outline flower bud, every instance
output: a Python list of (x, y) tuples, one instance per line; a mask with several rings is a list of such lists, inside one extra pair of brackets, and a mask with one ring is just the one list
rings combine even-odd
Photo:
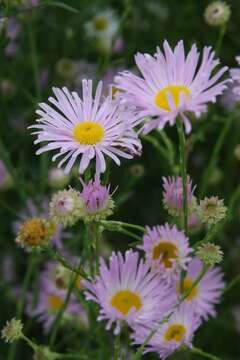
[(23, 324), (22, 324), (21, 320), (18, 320), (14, 318), (9, 321), (8, 320), (6, 324), (4, 327), (1, 332), (1, 335), (4, 341), (8, 343), (12, 343), (18, 340), (22, 337)]
[(197, 213), (201, 221), (206, 223), (209, 225), (213, 225), (220, 221), (221, 220), (226, 217), (227, 208), (225, 207), (222, 199), (219, 200), (217, 196), (213, 196), (209, 198), (205, 197), (205, 199), (200, 201), (200, 204), (196, 207), (197, 211)]
[(204, 16), (206, 23), (210, 25), (211, 26), (221, 26), (227, 23), (229, 19), (231, 14), (231, 10), (229, 5), (222, 1), (214, 1), (207, 6), (205, 10)]
[(196, 254), (204, 263), (204, 264), (208, 266), (212, 266), (221, 262), (223, 258), (223, 253), (220, 247), (221, 246), (216, 245), (213, 243), (207, 243), (200, 246), (198, 247), (196, 253)]

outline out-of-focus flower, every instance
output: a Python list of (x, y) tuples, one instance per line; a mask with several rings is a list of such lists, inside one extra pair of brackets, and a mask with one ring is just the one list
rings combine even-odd
[[(147, 351), (159, 353), (160, 357), (164, 360), (171, 354), (178, 349), (183, 345), (190, 347), (192, 346), (192, 340), (195, 332), (200, 324), (199, 318), (195, 315), (194, 306), (184, 303), (173, 313), (169, 321), (165, 322), (160, 326), (157, 321), (154, 328), (158, 329), (156, 332), (148, 342), (147, 345)], [(147, 337), (150, 333), (152, 329), (148, 327), (144, 326), (137, 326), (132, 336), (135, 344), (143, 344)]]
[(76, 88), (79, 88), (79, 90), (82, 90), (82, 81), (85, 79), (92, 79), (92, 80), (94, 83), (97, 79), (97, 65), (93, 63), (91, 63), (85, 60), (81, 59), (81, 60), (76, 61), (76, 75), (74, 81)]
[(1, 92), (3, 96), (8, 97), (12, 97), (15, 92), (15, 86), (13, 82), (11, 80), (7, 79), (3, 79), (2, 81), (1, 79), (0, 88)]
[(15, 41), (18, 37), (21, 31), (22, 27), (20, 22), (14, 17), (10, 17), (7, 22), (6, 31), (6, 37), (11, 40), (11, 42)]
[(199, 64), (199, 55), (195, 43), (192, 47), (187, 57), (185, 57), (183, 41), (179, 42), (173, 51), (167, 41), (163, 41), (164, 53), (158, 48), (154, 56), (138, 53), (135, 57), (136, 63), (144, 78), (135, 75), (128, 71), (123, 72), (115, 78), (116, 86), (120, 90), (119, 97), (125, 103), (130, 103), (135, 105), (139, 110), (139, 117), (143, 119), (148, 116), (153, 116), (158, 118), (145, 123), (144, 130), (145, 134), (155, 128), (162, 129), (166, 123), (174, 125), (178, 116), (183, 121), (187, 134), (191, 131), (191, 123), (187, 117), (187, 113), (194, 113), (198, 119), (202, 113), (207, 111), (207, 103), (216, 101), (216, 97), (221, 94), (230, 80), (226, 80), (218, 81), (228, 68), (224, 67), (212, 75), (214, 69), (219, 64), (219, 60), (214, 59), (214, 54), (209, 46), (204, 48), (201, 64)]
[(64, 58), (65, 59), (60, 59), (56, 64), (56, 73), (61, 77), (66, 80), (74, 80), (74, 78), (76, 74), (76, 67), (75, 62), (70, 59)]
[(223, 258), (223, 253), (220, 247), (221, 246), (216, 245), (212, 243), (206, 243), (197, 248), (196, 254), (202, 262), (208, 266), (212, 266), (221, 262)]
[(121, 324), (124, 320), (131, 327), (137, 324), (142, 324), (151, 323), (157, 316), (161, 317), (171, 303), (168, 289), (155, 272), (151, 272), (148, 266), (139, 258), (139, 254), (130, 250), (125, 253), (125, 256), (119, 253), (113, 253), (109, 261), (109, 268), (105, 263), (103, 259), (100, 260), (100, 275), (92, 282), (82, 281), (88, 290), (86, 293), (87, 300), (92, 300), (100, 305), (101, 309), (97, 320), (108, 320), (106, 328), (110, 329), (113, 323), (117, 323), (113, 334), (118, 334), (121, 329)]
[(8, 284), (13, 283), (13, 280), (14, 282), (16, 276), (14, 268), (15, 263), (13, 255), (12, 255), (9, 253), (8, 253), (3, 256), (1, 263), (1, 268), (2, 278), (4, 282)]
[(33, 251), (38, 251), (49, 244), (50, 240), (53, 236), (56, 231), (56, 225), (50, 221), (40, 218), (31, 218), (26, 221), (20, 226), (16, 239), (16, 243), (25, 249), (30, 252)]
[(41, 88), (45, 88), (48, 84), (49, 80), (49, 70), (45, 68), (43, 68), (40, 72), (39, 76), (39, 80)]
[[(218, 267), (211, 267), (205, 274), (197, 285), (193, 288), (188, 296), (185, 301), (189, 304), (193, 302), (196, 314), (205, 320), (207, 320), (209, 316), (215, 316), (216, 314), (215, 306), (220, 300), (221, 295), (225, 286), (223, 279), (223, 274)], [(176, 289), (179, 294), (189, 291), (193, 285), (194, 281), (195, 281), (202, 270), (203, 266), (203, 262), (197, 258), (193, 258), (188, 265), (187, 272), (183, 282), (183, 287), (181, 292), (181, 279), (180, 274), (178, 280), (176, 283)]]
[(66, 162), (65, 173), (69, 173), (78, 157), (81, 157), (79, 169), (80, 173), (84, 173), (92, 160), (96, 157), (96, 175), (105, 172), (106, 166), (104, 155), (110, 157), (117, 165), (121, 165), (118, 157), (122, 157), (130, 159), (141, 151), (141, 143), (134, 129), (139, 122), (137, 114), (133, 109), (127, 108), (118, 102), (113, 100), (111, 94), (102, 100), (101, 98), (102, 90), (102, 81), (98, 84), (94, 100), (92, 93), (92, 81), (83, 80), (82, 84), (83, 88), (83, 99), (81, 100), (76, 92), (70, 92), (66, 89), (52, 88), (57, 99), (50, 97), (49, 100), (58, 110), (58, 112), (47, 104), (43, 103), (39, 104), (40, 108), (37, 113), (40, 117), (35, 125), (29, 127), (36, 129), (33, 135), (38, 135), (35, 144), (43, 142), (49, 142), (36, 152), (40, 154), (47, 151), (59, 149), (59, 153), (54, 156), (53, 161), (60, 156), (64, 156), (59, 165), (60, 168)]
[(56, 224), (61, 224), (65, 227), (74, 225), (82, 216), (84, 212), (84, 205), (82, 200), (78, 192), (72, 189), (60, 191), (53, 195), (52, 199), (49, 205), (49, 209), (50, 217)]
[(11, 58), (15, 56), (18, 50), (18, 46), (16, 42), (12, 41), (10, 42), (9, 42), (4, 51), (6, 56), (7, 57)]
[(41, 0), (24, 0), (24, 5), (27, 7), (34, 7), (38, 5), (39, 5), (40, 1)]
[(4, 327), (1, 332), (1, 336), (4, 341), (8, 343), (12, 343), (18, 340), (22, 337), (23, 333), (22, 334), (23, 326), (22, 321), (14, 318), (9, 321), (8, 320), (6, 324)]
[(209, 198), (205, 197), (205, 199), (200, 201), (199, 205), (196, 208), (196, 212), (202, 222), (206, 223), (209, 225), (213, 225), (225, 218), (227, 210), (222, 199), (220, 199), (216, 196), (213, 196)]
[(189, 256), (193, 249), (190, 248), (188, 239), (183, 232), (177, 229), (175, 225), (171, 226), (166, 223), (164, 226), (156, 226), (152, 228), (148, 227), (146, 229), (147, 231), (143, 238), (143, 245), (140, 245), (139, 248), (145, 251), (146, 257), (147, 262), (151, 267), (159, 269), (159, 272), (165, 279), (170, 280), (178, 274), (179, 270), (186, 269), (187, 262), (191, 259)]
[[(229, 84), (228, 88), (224, 91), (222, 96), (220, 98), (220, 105), (227, 110), (230, 111), (234, 109), (234, 107), (240, 103), (240, 74), (239, 77), (239, 81), (237, 81), (233, 80), (233, 83)], [(239, 69), (235, 69), (236, 71)], [(231, 71), (230, 69), (230, 73), (231, 75)], [(240, 73), (240, 68), (239, 71)]]
[(205, 22), (211, 26), (221, 26), (227, 23), (229, 19), (231, 14), (231, 10), (229, 5), (225, 2), (221, 1), (214, 1), (208, 5), (205, 10), (204, 14)]
[(142, 5), (145, 5), (146, 11), (150, 13), (150, 15), (155, 17), (159, 20), (165, 20), (167, 19), (169, 15), (169, 11), (165, 4), (164, 4), (160, 1), (156, 2), (153, 0), (148, 1)]
[(105, 50), (111, 50), (112, 42), (117, 33), (119, 26), (119, 20), (114, 11), (110, 9), (109, 9), (99, 12), (94, 16), (85, 24), (86, 36), (95, 40), (99, 48)]
[[(37, 318), (43, 325), (45, 333), (48, 333), (55, 319), (58, 312), (63, 305), (67, 295), (67, 289), (63, 289), (58, 288), (53, 280), (53, 273), (58, 265), (57, 263), (53, 262), (49, 262), (43, 271), (41, 272), (39, 282), (39, 289), (37, 303), (35, 300), (33, 294), (29, 294), (27, 300), (27, 304), (26, 313), (30, 316), (36, 316)], [(75, 326), (82, 325), (86, 327), (88, 322), (86, 314), (82, 306), (76, 298), (74, 294), (71, 294), (67, 307), (63, 315), (63, 322), (69, 322)]]
[(54, 168), (50, 169), (48, 177), (48, 182), (50, 186), (50, 187), (59, 189), (64, 187), (68, 184), (70, 180), (70, 176), (65, 174), (63, 170), (59, 168)]
[(87, 221), (97, 221), (105, 219), (112, 214), (114, 206), (114, 202), (110, 194), (110, 186), (105, 186), (101, 185), (99, 178), (94, 180), (91, 180), (86, 184), (82, 181), (83, 187), (82, 191), (79, 195), (83, 201), (84, 207), (83, 219)]
[(236, 329), (239, 334), (240, 332), (240, 306), (235, 306), (232, 311), (234, 318), (236, 326)]
[[(230, 73), (231, 77), (236, 84), (236, 85), (232, 90), (232, 91), (235, 96), (237, 101), (239, 102), (240, 100), (240, 69), (238, 68), (232, 68), (234, 69), (230, 69)], [(236, 60), (238, 64), (239, 66), (240, 64), (240, 56), (238, 56), (237, 55)]]
[(240, 144), (237, 144), (234, 150), (234, 154), (237, 160), (240, 161)]
[(137, 178), (139, 178), (143, 177), (145, 173), (145, 169), (143, 165), (139, 163), (140, 164), (135, 164), (131, 166), (129, 170), (130, 170), (131, 175)]
[[(57, 288), (62, 289), (68, 289), (70, 283), (75, 275), (72, 271), (64, 267), (60, 264), (59, 264), (55, 266), (53, 280)], [(83, 290), (82, 279), (79, 274), (78, 276), (77, 274), (75, 282), (75, 287), (79, 290)]]
[[(163, 189), (164, 187), (163, 196), (163, 200), (164, 206), (172, 216), (178, 216), (182, 214), (183, 210), (183, 197), (182, 178), (178, 176), (179, 177), (163, 177)], [(187, 203), (189, 208), (191, 208), (192, 204), (194, 190), (195, 190), (196, 186), (193, 187), (191, 178), (188, 175), (187, 182)]]
[(120, 35), (116, 40), (113, 45), (112, 52), (115, 54), (121, 52), (124, 48), (124, 41), (122, 37)]
[(209, 184), (216, 185), (221, 181), (223, 177), (223, 173), (222, 172), (219, 168), (215, 167), (212, 172), (210, 177), (209, 178)]
[(0, 162), (0, 191), (4, 191), (9, 189), (12, 188), (13, 184), (13, 182), (12, 178), (7, 169), (3, 161), (1, 159)]

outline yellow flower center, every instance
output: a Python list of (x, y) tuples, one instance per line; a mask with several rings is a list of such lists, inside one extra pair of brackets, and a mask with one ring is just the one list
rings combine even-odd
[(60, 296), (56, 295), (52, 294), (54, 295), (49, 295), (48, 297), (48, 301), (51, 311), (57, 312), (56, 311), (60, 310), (61, 306), (62, 307), (64, 300)]
[(100, 17), (100, 16), (96, 18), (95, 21), (95, 26), (96, 30), (101, 31), (106, 29), (108, 25), (108, 22), (106, 18), (104, 17)]
[(45, 223), (43, 219), (37, 218), (33, 218), (29, 220), (28, 220), (24, 223), (21, 226), (19, 230), (19, 237), (23, 243), (25, 243), (30, 246), (33, 246), (40, 245), (45, 238), (47, 237), (48, 233), (48, 231)]
[[(177, 285), (177, 288), (178, 292), (183, 293), (184, 293), (190, 290), (192, 286), (194, 281), (188, 277), (185, 277), (184, 281), (183, 282), (183, 287), (181, 292), (181, 290), (180, 281)], [(191, 291), (187, 297), (186, 300), (190, 300), (189, 301), (193, 299), (197, 296), (198, 292), (198, 288), (196, 285)]]
[(177, 248), (173, 243), (167, 242), (162, 242), (157, 245), (154, 246), (153, 251), (153, 255), (152, 253), (153, 260), (156, 260), (160, 258), (161, 256), (161, 262), (163, 262), (165, 266), (165, 267), (169, 268), (172, 267), (172, 259), (178, 258), (177, 257)]
[(180, 103), (180, 93), (184, 93), (186, 98), (188, 99), (190, 92), (190, 91), (186, 86), (178, 85), (169, 85), (163, 88), (164, 89), (159, 90), (155, 97), (155, 104), (161, 108), (167, 111), (171, 111), (168, 98), (167, 95), (169, 92), (172, 96), (174, 105), (178, 107)]
[(82, 290), (83, 286), (81, 282), (82, 280), (81, 276), (78, 275), (75, 281), (75, 286), (78, 290)]
[(73, 131), (73, 135), (76, 141), (77, 140), (80, 144), (85, 145), (94, 145), (100, 142), (102, 139), (104, 135), (104, 129), (102, 125), (96, 122), (90, 121), (83, 121), (74, 126)]
[(170, 325), (164, 334), (164, 338), (166, 341), (170, 341), (173, 340), (177, 342), (179, 342), (183, 339), (184, 335), (186, 332), (186, 328), (181, 324), (172, 324), (174, 325)]
[(142, 306), (142, 304), (140, 296), (136, 293), (126, 289), (127, 290), (121, 290), (116, 293), (112, 298), (111, 301), (111, 305), (124, 315), (127, 315), (130, 309), (134, 307), (138, 310), (140, 310)]

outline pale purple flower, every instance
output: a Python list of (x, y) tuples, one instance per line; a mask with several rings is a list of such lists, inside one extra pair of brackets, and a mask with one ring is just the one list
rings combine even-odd
[[(206, 273), (195, 288), (190, 293), (185, 301), (189, 304), (193, 303), (197, 315), (199, 315), (202, 319), (207, 320), (211, 316), (216, 316), (215, 306), (220, 300), (225, 284), (223, 280), (223, 276), (224, 276), (219, 267), (211, 267)], [(186, 276), (184, 280), (183, 287), (183, 291), (190, 289), (193, 283), (196, 279), (203, 268), (203, 264), (201, 260), (197, 258), (193, 258), (188, 265)], [(176, 283), (176, 289), (178, 294), (180, 294), (180, 274), (179, 278)]]
[(141, 72), (143, 77), (137, 76), (128, 71), (120, 73), (116, 80), (116, 87), (122, 91), (119, 96), (126, 103), (134, 104), (139, 110), (139, 117), (153, 116), (158, 118), (145, 123), (144, 131), (148, 132), (157, 127), (161, 130), (167, 123), (174, 125), (178, 116), (183, 121), (187, 134), (191, 131), (191, 123), (186, 114), (188, 112), (193, 112), (198, 119), (202, 113), (207, 111), (207, 103), (216, 101), (217, 95), (221, 94), (226, 87), (226, 83), (232, 80), (218, 81), (228, 68), (224, 67), (213, 75), (212, 74), (219, 61), (213, 58), (215, 54), (209, 46), (204, 48), (201, 62), (199, 62), (199, 54), (195, 43), (186, 57), (185, 56), (183, 41), (181, 39), (173, 51), (166, 40), (163, 44), (164, 54), (158, 47), (154, 56), (138, 53), (135, 57), (136, 64)]
[(100, 305), (101, 309), (97, 320), (107, 320), (107, 324), (106, 328), (110, 329), (113, 323), (117, 323), (113, 334), (118, 334), (121, 329), (121, 322), (124, 321), (131, 327), (137, 324), (151, 323), (157, 316), (161, 317), (166, 310), (171, 306), (171, 298), (169, 298), (169, 292), (168, 288), (160, 279), (159, 275), (151, 271), (148, 265), (139, 258), (139, 254), (130, 250), (126, 252), (124, 256), (120, 253), (113, 253), (109, 260), (109, 266), (107, 266), (103, 259), (100, 259), (100, 265), (99, 274), (93, 282), (83, 281), (83, 285), (89, 290), (86, 293), (87, 300), (92, 300)]
[(6, 30), (6, 37), (10, 39), (11, 41), (12, 42), (16, 40), (18, 38), (19, 34), (20, 33), (22, 28), (20, 22), (14, 17), (10, 17), (8, 20)]
[[(240, 68), (234, 68), (230, 70), (230, 74), (232, 79), (237, 83), (237, 87), (236, 85), (233, 90), (232, 90), (238, 101), (240, 101)], [(237, 62), (240, 67), (240, 56), (237, 56), (236, 59)]]
[(195, 311), (194, 306), (189, 304), (183, 303), (173, 314), (168, 321), (160, 325), (156, 321), (155, 326), (151, 328), (144, 326), (136, 326), (134, 332), (131, 337), (134, 339), (134, 343), (139, 345), (143, 344), (148, 335), (150, 334), (151, 330), (156, 328), (158, 329), (152, 338), (148, 341), (147, 348), (146, 352), (158, 352), (162, 360), (164, 360), (183, 345), (190, 347), (192, 347), (192, 342), (194, 334), (200, 324), (199, 318), (195, 315)]
[[(164, 187), (163, 196), (163, 201), (165, 206), (169, 211), (171, 214), (172, 212), (175, 216), (175, 213), (181, 213), (183, 210), (183, 195), (182, 178), (178, 176), (177, 177), (173, 176), (171, 177), (163, 177), (163, 189)], [(188, 175), (187, 182), (187, 199), (188, 207), (190, 208), (192, 204), (193, 195), (195, 188), (195, 186), (193, 187), (191, 178)]]
[[(58, 312), (62, 307), (67, 295), (68, 290), (66, 289), (58, 288), (53, 280), (53, 273), (58, 265), (56, 262), (49, 262), (41, 273), (39, 278), (38, 295), (37, 302), (33, 294), (28, 294), (27, 301), (26, 312), (28, 316), (35, 317), (42, 323), (45, 333), (48, 333), (56, 317)], [(67, 319), (67, 321), (74, 325), (78, 322), (86, 326), (88, 322), (86, 313), (83, 309), (83, 307), (79, 302), (73, 293), (72, 293), (66, 309), (63, 316), (63, 320)]]
[(101, 100), (102, 90), (102, 81), (98, 84), (94, 99), (92, 93), (92, 80), (83, 80), (82, 84), (83, 90), (83, 95), (82, 100), (76, 92), (69, 92), (67, 88), (52, 88), (56, 98), (50, 97), (48, 101), (54, 105), (53, 107), (45, 103), (39, 104), (40, 108), (36, 113), (41, 117), (37, 120), (37, 124), (30, 127), (37, 130), (32, 134), (37, 135), (36, 144), (43, 142), (49, 142), (36, 152), (39, 154), (52, 150), (60, 150), (53, 158), (55, 161), (59, 156), (63, 157), (58, 166), (60, 167), (65, 164), (65, 172), (69, 173), (77, 159), (80, 158), (79, 172), (83, 174), (92, 160), (96, 158), (96, 174), (104, 173), (106, 169), (105, 155), (109, 157), (118, 165), (120, 165), (119, 157), (130, 158), (141, 150), (141, 144), (135, 131), (134, 128), (139, 122), (136, 112), (131, 109), (121, 105), (118, 101), (113, 100), (111, 94), (105, 98)]
[(152, 267), (158, 270), (159, 274), (168, 281), (170, 281), (175, 277), (176, 277), (181, 269), (186, 269), (187, 264), (191, 258), (189, 256), (192, 251), (189, 245), (189, 240), (185, 235), (183, 231), (178, 230), (175, 225), (171, 226), (167, 223), (162, 226), (146, 227), (146, 233), (143, 238), (143, 244), (138, 247), (143, 250), (144, 250), (147, 262)]

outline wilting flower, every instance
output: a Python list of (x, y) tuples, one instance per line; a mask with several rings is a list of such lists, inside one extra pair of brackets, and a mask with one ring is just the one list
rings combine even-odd
[[(179, 177), (175, 177), (173, 176), (171, 177), (163, 177), (163, 189), (164, 187), (163, 196), (163, 200), (164, 206), (172, 216), (180, 216), (183, 211), (183, 191), (182, 178), (178, 176)], [(193, 194), (195, 189), (196, 188), (192, 186), (192, 181), (188, 175), (187, 182), (187, 203), (189, 208), (191, 207), (193, 198)]]
[(229, 5), (222, 1), (214, 1), (208, 5), (205, 10), (204, 14), (205, 22), (211, 26), (221, 26), (227, 23), (229, 19), (231, 14), (231, 10)]
[[(240, 101), (240, 69), (238, 68), (234, 68), (230, 70), (230, 73), (231, 77), (236, 84), (232, 90), (232, 91), (235, 96), (237, 101)], [(238, 56), (237, 55), (236, 60), (238, 64), (239, 66), (240, 64), (240, 56)]]
[(3, 161), (1, 159), (0, 161), (0, 191), (3, 190), (7, 190), (13, 186), (13, 183), (12, 178), (7, 169)]
[(144, 127), (146, 133), (157, 127), (161, 130), (169, 121), (170, 125), (174, 125), (178, 115), (184, 123), (187, 134), (191, 131), (191, 124), (186, 114), (188, 112), (193, 112), (198, 119), (202, 113), (207, 111), (207, 103), (216, 101), (216, 96), (221, 94), (230, 80), (226, 80), (216, 83), (226, 71), (227, 67), (222, 68), (212, 76), (212, 72), (219, 63), (219, 60), (214, 60), (214, 53), (209, 46), (204, 48), (201, 62), (199, 65), (199, 55), (195, 43), (185, 58), (183, 41), (179, 42), (173, 52), (167, 41), (163, 41), (164, 53), (158, 48), (154, 56), (138, 53), (135, 57), (136, 63), (144, 78), (135, 75), (128, 71), (123, 72), (115, 78), (117, 88), (122, 91), (119, 95), (123, 102), (135, 104), (139, 110), (139, 117), (153, 116), (158, 118), (146, 123)]
[(48, 245), (56, 230), (56, 225), (50, 221), (46, 219), (34, 217), (29, 219), (22, 224), (19, 229), (17, 235), (16, 239), (16, 243), (28, 251), (33, 251), (41, 250), (43, 247)]
[(108, 50), (111, 48), (112, 42), (118, 30), (119, 26), (119, 20), (113, 10), (108, 9), (101, 12), (98, 12), (91, 20), (87, 22), (85, 26), (86, 32), (87, 37), (95, 39), (101, 48)]
[(39, 104), (40, 108), (37, 113), (41, 118), (37, 120), (38, 124), (29, 127), (37, 130), (33, 133), (38, 136), (35, 144), (45, 141), (49, 143), (37, 151), (37, 154), (52, 150), (60, 149), (59, 153), (54, 156), (52, 160), (56, 160), (60, 156), (64, 156), (60, 162), (59, 167), (66, 163), (65, 172), (69, 173), (77, 158), (81, 157), (79, 169), (80, 173), (83, 173), (89, 165), (90, 161), (96, 158), (96, 174), (106, 171), (105, 155), (113, 159), (116, 164), (121, 165), (118, 156), (130, 159), (141, 149), (141, 144), (136, 134), (133, 129), (139, 122), (136, 113), (122, 105), (118, 102), (113, 100), (111, 94), (101, 101), (102, 87), (101, 81), (97, 87), (95, 98), (92, 97), (92, 81), (83, 80), (82, 84), (83, 90), (83, 99), (81, 100), (76, 92), (71, 93), (66, 89), (52, 88), (57, 100), (51, 97), (48, 100), (56, 107), (57, 111), (52, 107), (44, 103)]
[[(57, 267), (57, 263), (53, 262), (49, 262), (45, 268), (40, 275), (39, 286), (38, 298), (36, 303), (33, 294), (29, 294), (27, 300), (27, 304), (26, 313), (30, 316), (36, 316), (37, 318), (43, 325), (45, 333), (49, 332), (50, 328), (54, 321), (58, 312), (63, 305), (67, 295), (68, 290), (66, 289), (57, 287), (54, 281), (53, 273)], [(84, 311), (82, 306), (77, 299), (73, 293), (72, 293), (65, 311), (63, 315), (63, 321), (70, 322), (75, 325), (87, 325), (87, 317)]]
[[(193, 302), (196, 314), (205, 320), (207, 320), (209, 316), (215, 316), (216, 314), (215, 306), (220, 300), (221, 295), (225, 286), (223, 279), (223, 274), (219, 267), (211, 267), (205, 274), (200, 281), (191, 291), (187, 297), (185, 301), (189, 304)], [(184, 279), (182, 288), (181, 290), (181, 285), (180, 274), (178, 280), (176, 283), (176, 289), (179, 294), (189, 291), (203, 268), (203, 263), (199, 258), (194, 258), (189, 262), (186, 275)]]
[(153, 228), (147, 227), (146, 228), (147, 231), (143, 238), (143, 245), (138, 247), (145, 251), (146, 259), (148, 263), (151, 267), (159, 269), (159, 274), (165, 278), (170, 279), (175, 276), (181, 269), (185, 269), (187, 263), (190, 259), (189, 256), (192, 250), (189, 245), (189, 242), (183, 231), (178, 230), (175, 225), (171, 226), (166, 223), (164, 226), (154, 226)]
[(149, 266), (140, 259), (138, 253), (130, 250), (126, 252), (124, 258), (121, 253), (113, 253), (109, 261), (109, 266), (108, 268), (103, 259), (100, 260), (100, 273), (93, 282), (82, 281), (88, 290), (86, 293), (87, 300), (92, 300), (99, 304), (101, 308), (98, 320), (108, 320), (106, 328), (110, 329), (113, 323), (116, 322), (115, 334), (119, 333), (121, 328), (121, 322), (126, 321), (130, 327), (136, 324), (150, 322), (158, 316), (161, 317), (171, 303), (169, 296), (168, 288), (161, 281), (158, 275), (154, 272), (150, 271)]
[[(194, 334), (200, 324), (199, 318), (195, 315), (194, 306), (189, 304), (183, 303), (173, 314), (168, 321), (160, 325), (156, 321), (154, 328), (158, 329), (157, 331), (147, 343), (147, 351), (155, 352), (159, 353), (160, 357), (164, 360), (171, 354), (178, 349), (183, 345), (190, 347), (192, 346), (192, 341)], [(135, 344), (143, 344), (147, 337), (150, 333), (152, 329), (148, 327), (142, 326), (137, 326), (132, 336)]]
[(84, 206), (84, 210), (83, 217), (85, 220), (96, 221), (102, 220), (111, 215), (113, 211), (114, 203), (113, 199), (111, 197), (110, 192), (110, 186), (105, 186), (101, 185), (99, 178), (94, 180), (91, 180), (86, 184), (82, 181), (83, 187), (82, 191), (79, 195), (83, 202)]
[(1, 332), (2, 339), (4, 339), (4, 341), (8, 343), (12, 343), (15, 341), (19, 340), (22, 336), (23, 325), (21, 321), (22, 320), (19, 320), (14, 318), (9, 321), (8, 320), (6, 324), (4, 327)]
[(67, 185), (70, 180), (70, 176), (65, 174), (63, 170), (59, 168), (54, 168), (50, 169), (48, 177), (48, 182), (51, 188), (62, 188)]
[(60, 191), (53, 195), (52, 199), (49, 205), (49, 209), (50, 217), (56, 224), (61, 224), (65, 227), (74, 225), (82, 216), (84, 212), (83, 207), (84, 207), (83, 202), (78, 192), (72, 189)]
[(222, 199), (218, 199), (218, 197), (217, 196), (213, 196), (209, 198), (205, 197), (205, 199), (204, 200), (200, 200), (200, 204), (196, 207), (197, 214), (202, 222), (204, 222), (210, 225), (213, 225), (225, 218), (227, 210)]

